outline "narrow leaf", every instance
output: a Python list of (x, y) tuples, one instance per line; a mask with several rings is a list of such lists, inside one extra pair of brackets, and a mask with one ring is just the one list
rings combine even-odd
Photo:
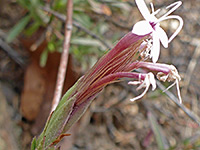
[(31, 150), (35, 150), (36, 148), (36, 137), (34, 137), (31, 144)]
[(102, 45), (102, 43), (95, 39), (87, 38), (73, 38), (71, 41), (72, 44), (82, 45), (87, 46), (94, 46), (102, 48), (100, 49), (105, 49), (105, 47), (106, 46)]
[(45, 148), (47, 147), (57, 139), (62, 132), (65, 124), (69, 117), (69, 115), (72, 110), (74, 103), (74, 102), (76, 99), (76, 95), (73, 96), (75, 97), (73, 97), (68, 100), (64, 102), (62, 106), (56, 108), (56, 110), (52, 114), (45, 128), (39, 138), (37, 142), (37, 148), (40, 149), (43, 145), (43, 140), (45, 136), (44, 146)]
[(167, 146), (167, 141), (163, 133), (162, 134), (162, 130), (157, 122), (155, 117), (154, 116), (151, 112), (148, 112), (148, 118), (150, 122), (151, 126), (152, 129), (156, 139), (159, 149), (160, 150), (164, 150), (169, 148), (168, 144)]
[(82, 76), (68, 91), (64, 94), (56, 109), (57, 109), (64, 104), (75, 91), (77, 87), (78, 84), (82, 78)]
[(13, 41), (20, 33), (25, 27), (28, 23), (30, 19), (30, 16), (29, 15), (23, 18), (12, 28), (8, 34), (7, 38), (6, 39), (7, 42), (9, 43)]
[(44, 50), (41, 55), (40, 58), (40, 65), (41, 67), (45, 67), (48, 57), (48, 50)]
[(84, 102), (78, 106), (75, 107), (77, 108), (74, 108), (70, 115), (70, 117), (67, 122), (63, 130), (64, 133), (68, 131), (71, 127), (71, 126), (77, 122), (81, 117), (87, 109), (91, 103), (92, 101), (98, 94), (97, 94), (95, 95), (94, 95)]

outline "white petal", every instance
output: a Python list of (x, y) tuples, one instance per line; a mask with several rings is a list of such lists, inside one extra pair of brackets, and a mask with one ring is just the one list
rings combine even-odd
[(128, 84), (136, 85), (141, 84), (141, 81), (129, 81)]
[(130, 99), (130, 101), (135, 101), (143, 97), (147, 92), (149, 88), (149, 86), (146, 86), (145, 91), (144, 89), (143, 93), (138, 96), (134, 98)]
[(160, 51), (160, 43), (158, 34), (155, 32), (153, 32), (153, 46), (151, 51), (151, 55), (153, 63), (156, 63), (159, 57)]
[(150, 72), (149, 74), (148, 72), (150, 84), (152, 85), (152, 90), (153, 92), (156, 88), (156, 81), (154, 77), (154, 74)]
[(164, 18), (159, 18), (158, 22), (159, 20), (159, 22), (170, 19), (177, 19), (179, 22), (179, 26), (170, 38), (169, 37), (168, 43), (170, 43), (181, 30), (183, 26), (183, 21), (181, 17), (176, 15), (172, 15), (168, 16)]
[(145, 89), (143, 92), (143, 93), (136, 97), (129, 100), (133, 101), (137, 100), (143, 97), (147, 92), (151, 84), (152, 86), (152, 90), (155, 90), (156, 86), (156, 81), (154, 77), (154, 74), (150, 72), (151, 73), (146, 74), (146, 76), (144, 80), (141, 84), (137, 89), (138, 90), (142, 88), (146, 88)]
[(149, 21), (149, 20), (151, 17), (151, 15), (144, 1), (145, 0), (136, 0), (136, 4), (141, 13), (144, 18), (144, 19)]
[(157, 26), (156, 31), (163, 46), (166, 48), (168, 47), (168, 39), (167, 35), (164, 30), (160, 27), (158, 27)]
[(179, 102), (180, 100), (180, 104), (182, 104), (182, 100), (179, 86), (179, 82), (177, 78), (176, 80), (176, 84), (178, 96)]
[(139, 35), (145, 35), (150, 33), (154, 30), (153, 29), (149, 23), (149, 22), (144, 20), (142, 21), (137, 22), (133, 27), (132, 32), (133, 33)]

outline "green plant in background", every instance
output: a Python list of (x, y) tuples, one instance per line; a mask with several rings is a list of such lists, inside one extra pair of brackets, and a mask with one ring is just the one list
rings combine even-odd
[[(109, 16), (113, 11), (113, 14), (121, 14), (119, 13), (127, 14), (130, 9), (130, 7), (127, 2), (111, 0), (107, 1), (81, 0), (74, 0), (74, 7), (73, 18), (81, 27), (85, 28), (93, 34), (102, 39), (108, 43), (107, 45), (94, 38), (83, 30), (75, 26), (73, 30), (70, 51), (74, 56), (77, 59), (84, 64), (84, 56), (90, 55), (91, 60), (91, 64), (99, 58), (104, 52), (110, 48), (111, 43), (120, 37), (120, 32), (113, 34), (113, 36), (106, 39), (105, 38), (107, 34), (111, 28), (112, 24), (105, 20), (104, 18)], [(43, 28), (45, 29), (42, 34), (43, 37), (37, 40), (35, 45), (33, 45), (32, 50), (35, 50), (43, 40), (47, 40), (48, 43), (46, 48), (41, 55), (40, 65), (44, 67), (48, 58), (48, 53), (57, 51), (62, 52), (62, 42), (64, 38), (63, 33), (63, 26), (64, 22), (59, 20), (55, 17), (42, 9), (45, 8), (49, 8), (61, 14), (65, 14), (67, 0), (60, 0), (52, 1), (52, 4), (39, 0), (33, 0), (29, 1), (25, 0), (18, 0), (18, 3), (25, 9), (26, 13), (24, 17), (11, 29), (7, 37), (7, 42), (12, 42), (22, 31), (25, 36), (30, 36), (38, 31), (38, 29)]]
[(27, 30), (27, 35), (30, 35), (37, 31), (37, 30), (40, 26), (44, 26), (48, 23), (50, 18), (45, 14), (45, 12), (40, 9), (39, 8), (43, 5), (42, 1), (38, 0), (27, 1), (25, 0), (18, 0), (19, 4), (20, 4), (27, 10), (27, 14), (12, 28), (7, 37), (7, 42), (12, 42), (19, 34), (20, 33), (24, 30), (28, 23), (30, 23), (33, 19), (33, 22)]

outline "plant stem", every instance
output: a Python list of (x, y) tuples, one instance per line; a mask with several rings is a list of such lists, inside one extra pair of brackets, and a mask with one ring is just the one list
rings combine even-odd
[(73, 2), (72, 0), (68, 0), (67, 5), (67, 18), (65, 24), (65, 36), (64, 40), (63, 49), (60, 62), (57, 78), (55, 90), (53, 99), (52, 104), (51, 112), (54, 111), (58, 104), (60, 100), (62, 92), (64, 82), (67, 68), (68, 59), (70, 44), (71, 35), (72, 31), (72, 22), (73, 6)]

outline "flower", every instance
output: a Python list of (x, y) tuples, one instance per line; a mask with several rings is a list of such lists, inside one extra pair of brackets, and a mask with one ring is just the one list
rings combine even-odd
[[(178, 97), (180, 104), (182, 103), (182, 100), (180, 92), (179, 83), (181, 79), (181, 78), (176, 68), (172, 65), (163, 64), (159, 63), (142, 62), (139, 62), (137, 65), (138, 68), (140, 68), (156, 73), (156, 76), (158, 80), (165, 82), (167, 81), (170, 82), (174, 81), (175, 82), (162, 92), (165, 92), (170, 89), (170, 88), (176, 84), (177, 91)], [(145, 81), (149, 83), (149, 85), (147, 84), (146, 88), (149, 88), (150, 84), (152, 85), (152, 89), (153, 91), (155, 86), (156, 87), (154, 84), (153, 77), (150, 78), (149, 76), (149, 81)], [(132, 100), (136, 100), (138, 99), (137, 97)], [(154, 74), (150, 75), (152, 76)], [(146, 80), (148, 80), (147, 78)]]
[(143, 97), (147, 92), (151, 84), (152, 86), (152, 90), (153, 92), (156, 88), (156, 81), (154, 77), (154, 74), (150, 72), (148, 74), (144, 74), (145, 76), (144, 80), (141, 80), (141, 75), (143, 74), (139, 74), (139, 81), (130, 81), (128, 84), (136, 85), (139, 84), (141, 85), (136, 89), (139, 90), (143, 88), (145, 88), (145, 89), (142, 94), (134, 98), (133, 98), (129, 100), (133, 101), (137, 100)]
[[(181, 1), (175, 2), (165, 8), (167, 9), (171, 8), (168, 12), (158, 19), (155, 16), (160, 10), (154, 11), (153, 4), (151, 4), (152, 10), (152, 14), (150, 14), (150, 13), (144, 1), (145, 0), (136, 0), (136, 3), (141, 13), (145, 20), (140, 21), (138, 22), (133, 26), (132, 33), (139, 35), (145, 35), (151, 33), (152, 39), (153, 44), (151, 50), (150, 57), (154, 63), (157, 62), (160, 52), (160, 41), (164, 47), (167, 48), (169, 43), (173, 40), (175, 36), (179, 33), (182, 28), (183, 24), (183, 22), (182, 18), (176, 15), (168, 15), (170, 14), (178, 8), (182, 3)], [(179, 22), (179, 26), (169, 39), (168, 39), (167, 35), (164, 30), (160, 27), (160, 22), (169, 19), (177, 19)]]
[(168, 87), (168, 88), (163, 91), (164, 92), (168, 90), (173, 86), (176, 84), (176, 85), (178, 96), (180, 103), (181, 105), (182, 101), (181, 95), (180, 93), (179, 82), (181, 79), (180, 74), (179, 76), (177, 69), (172, 65), (170, 65), (168, 66), (169, 70), (168, 74), (164, 74), (163, 72), (158, 72), (157, 74), (157, 78), (161, 81), (165, 82), (166, 81), (170, 82), (172, 81), (176, 81)]

